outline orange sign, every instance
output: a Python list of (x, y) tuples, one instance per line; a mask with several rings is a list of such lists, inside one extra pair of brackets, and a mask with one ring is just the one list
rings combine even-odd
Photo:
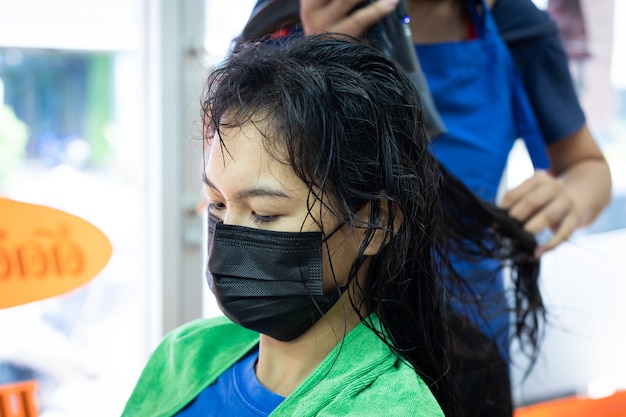
[(88, 282), (98, 274), (110, 259), (112, 248), (108, 238), (96, 227), (83, 219), (62, 211), (47, 207), (0, 198), (0, 308), (10, 307), (27, 303), (66, 293)]

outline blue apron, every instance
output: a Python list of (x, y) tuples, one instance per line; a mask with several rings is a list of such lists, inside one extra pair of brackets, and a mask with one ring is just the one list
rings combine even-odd
[(490, 12), (484, 3), (482, 9), (486, 11), (479, 16), (475, 2), (469, 0), (468, 6), (479, 37), (474, 40), (433, 44), (416, 45), (418, 56), (436, 105), (446, 125), (448, 133), (435, 139), (434, 150), (439, 160), (454, 174), (461, 179), (475, 192), (487, 201), (495, 201), (497, 190), (509, 153), (516, 138), (523, 137), (535, 168), (547, 169), (549, 165), (544, 142), (528, 98), (508, 50), (500, 37)]
[[(468, 0), (468, 9), (476, 27), (477, 39), (458, 42), (416, 45), (417, 53), (437, 108), (446, 126), (447, 133), (436, 138), (433, 145), (435, 155), (448, 170), (464, 182), (469, 188), (486, 201), (494, 202), (509, 153), (516, 139), (520, 137), (524, 139), (535, 168), (547, 169), (549, 164), (544, 142), (528, 98), (506, 46), (501, 39), (490, 12), (483, 0), (480, 13), (474, 1)], [(479, 265), (457, 264), (457, 269), (469, 279), (475, 294), (483, 300), (484, 314), (487, 320), (480, 320), (476, 310), (466, 313), (475, 319), (485, 334), (496, 339), (503, 357), (508, 358), (508, 326), (509, 320), (501, 275), (492, 271), (498, 266), (491, 262), (484, 262)]]

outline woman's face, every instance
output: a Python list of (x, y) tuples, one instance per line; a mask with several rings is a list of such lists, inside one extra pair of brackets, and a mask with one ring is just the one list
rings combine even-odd
[[(321, 208), (318, 201), (309, 214), (307, 203), (309, 189), (295, 174), (290, 166), (273, 158), (265, 149), (261, 135), (255, 126), (249, 123), (242, 127), (224, 129), (220, 133), (225, 146), (221, 146), (217, 135), (207, 146), (205, 173), (205, 188), (211, 213), (227, 224), (267, 230), (293, 232), (320, 231), (318, 223), (322, 224), (324, 230), (327, 235), (338, 226), (338, 222), (327, 209)], [(328, 292), (346, 284), (350, 268), (354, 260), (363, 237), (363, 229), (352, 229), (345, 226), (332, 235), (323, 248), (323, 262), (324, 291)], [(317, 223), (311, 214), (322, 213)]]

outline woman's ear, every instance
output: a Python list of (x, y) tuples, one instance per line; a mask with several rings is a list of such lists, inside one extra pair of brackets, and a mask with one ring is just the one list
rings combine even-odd
[(376, 228), (367, 246), (364, 251), (364, 255), (371, 256), (378, 254), (390, 240), (392, 236), (396, 234), (399, 230), (403, 220), (403, 216), (401, 211), (398, 207), (396, 203), (385, 199), (379, 202), (376, 211), (373, 211), (370, 203), (361, 210), (365, 214), (364, 218), (370, 218), (369, 214), (377, 212), (375, 223)]

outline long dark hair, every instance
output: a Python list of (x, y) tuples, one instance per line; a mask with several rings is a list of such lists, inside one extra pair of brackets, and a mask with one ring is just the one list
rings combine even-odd
[(448, 378), (450, 359), (448, 301), (450, 287), (468, 288), (467, 282), (454, 270), (453, 259), (509, 259), (514, 279), (516, 335), (536, 349), (538, 323), (544, 311), (537, 285), (538, 262), (533, 256), (536, 241), (516, 221), (503, 212), (477, 198), (459, 181), (450, 175), (432, 155), (421, 118), (419, 98), (411, 82), (397, 65), (376, 50), (344, 36), (321, 35), (313, 37), (295, 37), (278, 41), (269, 39), (244, 44), (209, 76), (203, 104), (206, 137), (219, 137), (220, 128), (255, 123), (264, 136), (266, 149), (291, 166), (310, 191), (310, 208), (319, 200), (344, 224), (354, 226), (357, 213), (368, 207), (369, 213), (366, 238), (351, 270), (351, 280), (365, 263), (363, 252), (376, 231), (381, 230), (387, 237), (385, 246), (374, 256), (359, 297), (351, 297), (354, 310), (377, 314), (387, 334), (376, 333), (429, 384), (446, 415), (458, 415), (454, 386)]

